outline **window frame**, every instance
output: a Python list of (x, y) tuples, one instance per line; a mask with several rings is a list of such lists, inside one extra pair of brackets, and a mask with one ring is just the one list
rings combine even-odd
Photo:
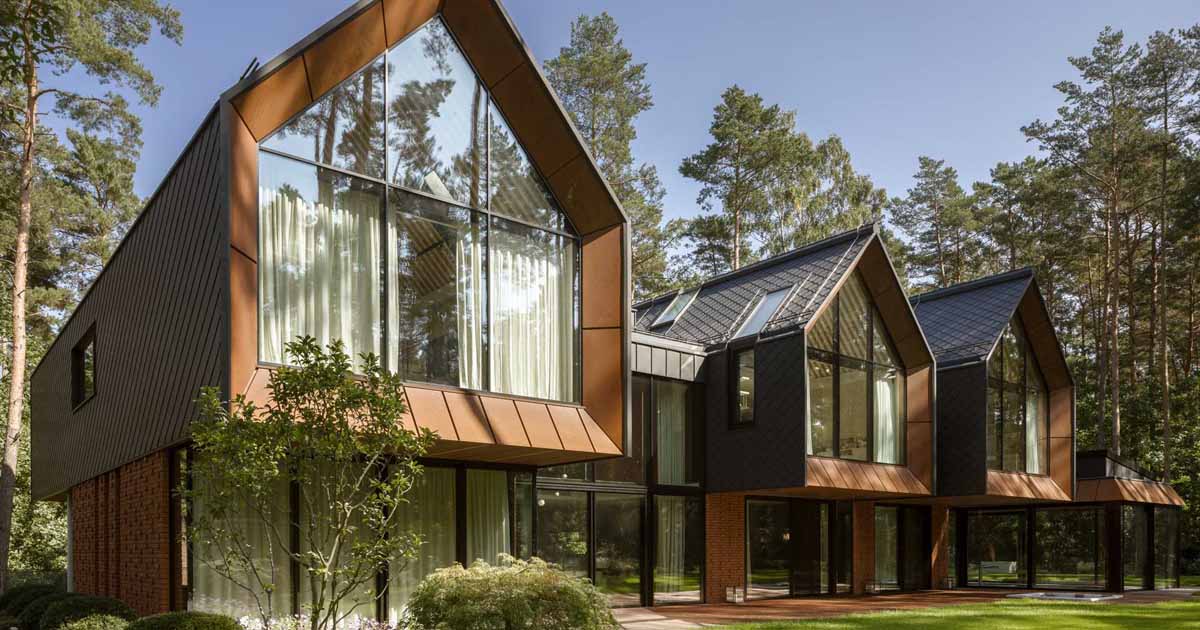
[[(481, 74), (475, 64), (462, 52), (463, 58), (480, 84), (481, 96), (486, 106), (483, 111), (485, 165), (488, 176), (484, 207), (472, 207), (432, 193), (394, 183), (388, 180), (390, 161), (387, 148), (389, 133), (387, 109), (390, 98), (390, 73), (386, 59), (389, 52), (421, 33), (433, 22), (439, 22), (460, 54), (463, 50), (462, 44), (440, 16), (435, 15), (357, 69), (321, 96), (328, 94), (357, 79), (360, 72), (383, 59), (384, 151), (384, 178), (378, 178), (269, 147), (264, 145), (275, 135), (309, 112), (308, 107), (296, 112), (257, 142), (256, 168), (262, 153), (382, 187), (383, 197), (380, 220), (380, 275), (382, 279), (379, 360), (385, 369), (396, 370), (390, 359), (391, 313), (391, 290), (387, 274), (396, 257), (390, 238), (390, 221), (393, 213), (404, 213), (393, 201), (394, 192), (416, 195), (433, 202), (464, 209), (482, 216), (489, 234), (486, 246), (487, 281), (486, 285), (487, 303), (484, 315), (483, 373), (479, 389), (433, 383), (463, 391), (496, 394), (492, 389), (490, 335), (494, 306), (491, 294), (494, 275), (491, 236), (497, 219), (551, 235), (572, 240), (574, 247), (572, 298), (573, 390), (568, 399), (553, 401), (579, 404), (582, 399), (583, 366), (582, 319), (583, 288), (582, 275), (583, 238), (558, 197), (549, 185), (549, 178), (528, 155), (525, 145), (516, 135), (509, 120), (494, 99), (492, 91), (480, 81)], [(509, 130), (554, 205), (561, 220), (557, 229), (493, 212), (490, 176), (492, 153), (491, 128), (493, 114)], [(283, 367), (280, 363), (264, 359), (256, 347), (256, 364), (266, 367)], [(255, 208), (257, 232), (261, 205), (259, 199)], [(262, 305), (261, 294), (256, 292), (256, 308), (261, 312)], [(540, 400), (528, 396), (501, 394), (510, 397)], [(259, 321), (257, 335), (264, 335)], [(416, 384), (424, 381), (405, 380)]]
[[(986, 452), (987, 445), (985, 440), (985, 461), (988, 471), (992, 471), (1049, 477), (1051, 473), (1051, 463), (1049, 455), (1050, 411), (1050, 391), (1045, 379), (1044, 373), (1030, 343), (1024, 323), (1019, 313), (1013, 313), (984, 363), (985, 391), (985, 423), (992, 422), (995, 433), (995, 458), (1000, 467), (993, 467), (990, 463), (992, 452)], [(1036, 422), (1040, 424), (1039, 442), (1046, 441), (1045, 457), (1041, 464), (1043, 472), (1030, 472), (1027, 447), (1030, 424), (1027, 415), (1029, 395), (1034, 388), (1030, 388), (1030, 361), (1034, 362), (1043, 410)], [(1010, 469), (1005, 466), (1005, 456), (1006, 394), (1020, 392), (1019, 410), (1021, 415), (1022, 441), (1019, 448), (1021, 469)], [(1010, 336), (1021, 343), (1023, 363), (1021, 367), (1020, 384), (1007, 381), (1006, 345)], [(999, 394), (996, 398), (999, 408), (994, 408), (991, 401), (993, 390)], [(1019, 336), (1009, 333), (1015, 326)], [(1043, 453), (1039, 443), (1039, 459)], [(997, 376), (993, 375), (993, 364)]]
[[(825, 457), (887, 466), (908, 466), (907, 450), (908, 400), (907, 382), (910, 374), (898, 352), (894, 352), (897, 365), (890, 366), (877, 362), (874, 357), (876, 322), (883, 323), (883, 315), (868, 292), (868, 331), (866, 344), (872, 359), (866, 360), (841, 353), (841, 289), (834, 296), (827, 312), (819, 317), (832, 316), (832, 349), (817, 348), (810, 345), (811, 334), (805, 334), (804, 370), (805, 386), (805, 423), (811, 423), (811, 388), (809, 362), (814, 359), (832, 366), (832, 455), (821, 455), (809, 452), (812, 448), (812, 443), (806, 444), (805, 455), (811, 457)], [(901, 388), (902, 407), (899, 411), (902, 419), (897, 434), (900, 458), (898, 462), (879, 462), (875, 456), (875, 426), (876, 420), (875, 375), (878, 368), (894, 368), (903, 375), (905, 386)], [(845, 363), (852, 365), (865, 365), (867, 392), (865, 403), (867, 407), (867, 454), (865, 459), (856, 459), (843, 456), (841, 447), (842, 419), (841, 372)], [(884, 333), (889, 346), (894, 350), (895, 346), (884, 324)], [(867, 289), (862, 278), (856, 275), (859, 282)], [(812, 436), (811, 425), (806, 430), (807, 435)], [(852, 270), (851, 274), (859, 274), (858, 270)]]
[[(687, 311), (698, 295), (700, 291), (699, 287), (691, 289), (683, 289), (676, 293), (671, 302), (664, 311), (657, 316), (655, 320), (651, 323), (650, 328), (655, 328), (672, 324)], [(685, 296), (689, 296), (681, 308), (667, 319), (668, 315), (679, 300), (683, 299)]]
[(752, 391), (752, 397), (750, 411), (750, 420), (744, 422), (741, 418), (740, 381), (741, 377), (740, 356), (749, 355), (752, 361), (751, 383), (756, 386), (757, 376), (756, 346), (751, 339), (750, 342), (736, 345), (731, 345), (728, 351), (729, 371), (731, 376), (729, 380), (730, 394), (730, 407), (728, 425), (729, 430), (741, 430), (754, 427), (757, 423), (757, 408), (758, 398), (757, 393)]
[[(83, 334), (72, 348), (71, 353), (71, 381), (70, 385), (72, 406), (72, 413), (77, 412), (91, 400), (95, 397), (98, 390), (97, 378), (98, 374), (97, 364), (96, 327), (94, 322)], [(85, 381), (85, 373), (88, 369), (85, 359), (90, 352), (91, 392), (84, 391)]]

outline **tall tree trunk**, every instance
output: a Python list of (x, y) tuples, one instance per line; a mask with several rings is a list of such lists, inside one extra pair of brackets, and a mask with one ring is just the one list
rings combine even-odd
[(26, 362), (26, 290), (30, 227), (32, 208), (32, 192), (37, 122), (38, 76), (27, 35), (25, 43), (25, 104), (20, 186), (13, 273), (12, 302), (12, 336), (9, 379), (10, 385), (3, 458), (0, 468), (0, 593), (8, 588), (8, 568), (15, 487), (18, 447), (23, 429), (23, 411)]
[[(1157, 231), (1159, 239), (1154, 266), (1152, 295), (1152, 313), (1159, 317), (1159, 334), (1157, 339), (1159, 346), (1159, 356), (1158, 367), (1160, 376), (1162, 400), (1161, 407), (1163, 434), (1163, 480), (1169, 482), (1171, 478), (1171, 444), (1170, 391), (1168, 353), (1167, 305), (1165, 285), (1166, 279), (1167, 249), (1168, 161), (1171, 145), (1171, 139), (1169, 127), (1170, 114), (1169, 83), (1164, 74), (1162, 119), (1164, 139), (1160, 165), (1160, 204), (1158, 222), (1160, 227)], [(1155, 322), (1152, 318), (1150, 327), (1151, 333), (1151, 357), (1155, 356), (1154, 339)], [(1158, 306), (1158, 312), (1153, 312), (1153, 308), (1162, 284), (1161, 292), (1164, 298)]]
[(1120, 390), (1119, 329), (1118, 325), (1120, 290), (1119, 261), (1119, 250), (1112, 241), (1116, 230), (1116, 217), (1118, 201), (1112, 204), (1109, 211), (1109, 219), (1110, 227), (1108, 231), (1109, 250), (1108, 269), (1107, 311), (1106, 318), (1108, 353), (1108, 385), (1110, 398), (1109, 409), (1112, 425), (1111, 446), (1115, 455), (1120, 455), (1121, 445)]

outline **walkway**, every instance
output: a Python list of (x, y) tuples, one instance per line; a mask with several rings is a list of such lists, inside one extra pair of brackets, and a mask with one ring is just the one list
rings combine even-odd
[[(679, 605), (651, 608), (630, 608), (614, 610), (617, 618), (626, 630), (675, 630), (753, 621), (763, 621), (829, 617), (857, 613), (915, 609), (997, 601), (1018, 590), (964, 590), (942, 590), (849, 597), (809, 597), (755, 601), (744, 604)], [(1131, 592), (1113, 603), (1148, 603), (1184, 599), (1192, 596), (1194, 589), (1176, 589), (1164, 591)]]

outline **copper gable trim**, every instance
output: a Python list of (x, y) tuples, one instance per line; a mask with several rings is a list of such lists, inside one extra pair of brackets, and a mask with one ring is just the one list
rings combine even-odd
[(1077, 482), (1077, 500), (1083, 502), (1130, 502), (1157, 505), (1182, 507), (1185, 503), (1178, 493), (1170, 485), (1155, 481), (1114, 478), (1102, 478), (1100, 479), (1082, 479)]
[(1029, 500), (1056, 501), (1071, 501), (1071, 497), (1068, 492), (1058, 485), (1053, 478), (1049, 476), (991, 470), (987, 471), (986, 489), (986, 496)]
[(852, 491), (856, 493), (867, 493), (885, 496), (931, 496), (929, 488), (908, 468), (904, 466), (871, 463), (809, 455), (806, 459), (805, 489), (814, 495), (823, 492)]

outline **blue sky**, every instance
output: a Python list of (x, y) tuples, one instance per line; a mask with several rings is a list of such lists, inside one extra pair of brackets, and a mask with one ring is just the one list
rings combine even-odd
[[(1018, 128), (1036, 118), (1050, 118), (1061, 101), (1052, 85), (1075, 76), (1066, 57), (1088, 53), (1100, 29), (1109, 24), (1140, 41), (1151, 32), (1200, 23), (1195, 0), (1007, 2), (893, 1), (808, 2), (780, 0), (701, 1), (695, 0), (507, 0), (505, 6), (539, 61), (553, 57), (569, 38), (569, 24), (578, 14), (609, 11), (619, 23), (625, 43), (646, 69), (657, 106), (639, 120), (636, 158), (656, 164), (667, 190), (667, 216), (695, 213), (698, 185), (677, 175), (680, 161), (705, 146), (712, 109), (723, 89), (735, 83), (797, 113), (798, 128), (815, 138), (835, 133), (843, 138), (856, 167), (893, 195), (905, 193), (920, 154), (942, 159), (958, 169), (964, 186), (986, 177), (995, 162), (1017, 160), (1032, 152)], [(142, 110), (145, 146), (136, 182), (138, 194), (149, 195), (220, 93), (234, 82), (254, 56), (266, 62), (346, 7), (349, 2), (322, 0), (177, 0), (186, 31), (182, 48), (156, 39), (141, 54), (165, 88), (157, 109)]]

